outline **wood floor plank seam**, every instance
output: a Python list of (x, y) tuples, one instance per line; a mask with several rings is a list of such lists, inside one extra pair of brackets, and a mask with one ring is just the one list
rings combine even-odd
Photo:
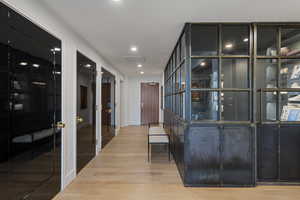
[(300, 186), (260, 186), (253, 188), (189, 188), (183, 186), (174, 161), (170, 162), (168, 160), (167, 153), (162, 151), (154, 152), (151, 164), (147, 162), (147, 128), (140, 126), (128, 126), (120, 129), (119, 135), (113, 138), (111, 142), (83, 169), (75, 180), (62, 192), (53, 199), (58, 200), (153, 200), (246, 200), (296, 200), (300, 199)]

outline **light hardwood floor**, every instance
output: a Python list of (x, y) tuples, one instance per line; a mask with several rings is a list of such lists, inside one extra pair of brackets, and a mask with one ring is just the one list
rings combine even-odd
[(122, 128), (119, 135), (112, 140), (97, 157), (84, 168), (76, 179), (61, 193), (54, 200), (151, 200), (232, 200), (300, 200), (300, 187), (296, 186), (261, 186), (254, 188), (185, 188), (182, 184), (174, 162), (169, 163), (166, 156), (159, 155), (151, 164), (147, 162), (147, 146), (146, 127), (130, 127)]

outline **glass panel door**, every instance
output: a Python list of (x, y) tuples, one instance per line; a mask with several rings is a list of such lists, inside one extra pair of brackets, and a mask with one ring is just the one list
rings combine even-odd
[(1, 198), (5, 199), (9, 199), (9, 190), (10, 188), (8, 184), (8, 179), (9, 165), (8, 161), (9, 147), (9, 133), (10, 135), (9, 128), (10, 121), (9, 102), (9, 80), (8, 45), (7, 46), (8, 39), (8, 31), (6, 11), (5, 7), (0, 3), (0, 36), (1, 34), (0, 41), (0, 118), (1, 122), (0, 135), (0, 178)]
[(96, 139), (96, 75), (96, 63), (92, 61), (81, 53), (77, 52), (77, 173), (89, 163), (95, 155), (96, 151), (95, 141)]
[(60, 150), (60, 131), (55, 126), (61, 117), (61, 82), (60, 41), (38, 27), (20, 15), (6, 7), (3, 7), (4, 13), (1, 24), (1, 30), (3, 31), (2, 27), (6, 22), (7, 28), (6, 27), (7, 38), (0, 36), (6, 40), (0, 42), (8, 45), (1, 45), (1, 61), (7, 62), (8, 64), (1, 63), (1, 72), (8, 72), (0, 74), (4, 76), (3, 85), (6, 92), (1, 99), (1, 108), (7, 111), (0, 114), (5, 113), (10, 117), (5, 121), (6, 127), (0, 129), (7, 134), (5, 141), (5, 148), (8, 147), (7, 156), (4, 160), (7, 162), (6, 184), (7, 188), (5, 196), (9, 199), (22, 199), (25, 197), (30, 197), (30, 199), (51, 199), (60, 189)]
[(102, 69), (102, 92), (101, 96), (102, 100), (102, 146), (103, 149), (111, 140), (115, 135), (115, 76), (113, 75), (109, 72), (104, 69)]

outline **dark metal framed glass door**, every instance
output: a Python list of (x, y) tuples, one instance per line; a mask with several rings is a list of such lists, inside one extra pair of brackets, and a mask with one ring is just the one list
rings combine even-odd
[(300, 142), (300, 98), (300, 25), (284, 24), (258, 24), (254, 26), (256, 39), (255, 44), (255, 73), (256, 77), (257, 105), (258, 110), (257, 114), (257, 118), (259, 122), (258, 127), (258, 180), (262, 182), (300, 182), (300, 160), (299, 156), (300, 150), (299, 146)]

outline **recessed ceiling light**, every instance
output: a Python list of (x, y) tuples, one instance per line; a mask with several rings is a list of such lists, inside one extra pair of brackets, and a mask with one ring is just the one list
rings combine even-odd
[(26, 62), (20, 62), (19, 65), (23, 66), (27, 66), (29, 64)]
[(242, 41), (247, 42), (250, 40), (248, 38), (243, 38), (245, 39)]
[(230, 49), (234, 46), (233, 45), (232, 43), (229, 43), (225, 44), (225, 46), (226, 49)]
[(140, 68), (144, 66), (142, 64), (138, 64), (138, 65), (136, 66)]
[(111, 0), (114, 2), (120, 2), (122, 0)]
[(143, 70), (142, 72), (141, 70), (140, 74), (144, 74)]
[(206, 66), (206, 63), (205, 62), (201, 62), (200, 65), (202, 66)]
[(38, 64), (33, 64), (32, 66), (36, 68), (39, 68), (41, 66)]
[(129, 49), (133, 52), (137, 52), (138, 50), (139, 49), (135, 46), (133, 46)]

